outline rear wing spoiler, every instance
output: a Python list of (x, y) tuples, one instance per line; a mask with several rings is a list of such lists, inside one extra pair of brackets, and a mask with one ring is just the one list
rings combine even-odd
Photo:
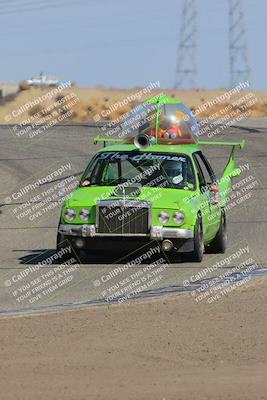
[[(235, 147), (239, 147), (241, 149), (243, 149), (245, 145), (245, 140), (244, 140), (240, 142), (226, 142), (208, 141), (202, 140), (204, 141), (197, 141), (196, 145), (197, 144), (202, 145), (229, 146), (233, 147), (233, 150)], [(93, 143), (95, 144), (99, 143), (103, 143), (104, 147), (105, 147), (107, 142), (114, 143), (126, 143), (128, 142), (124, 139), (118, 138), (105, 138), (98, 136), (94, 138)]]
[(239, 168), (235, 168), (235, 151), (236, 147), (243, 149), (245, 145), (245, 140), (239, 142), (224, 142), (202, 141), (198, 141), (198, 145), (210, 145), (227, 146), (231, 147), (230, 155), (226, 166), (219, 181), (220, 194), (221, 198), (221, 204), (224, 208), (227, 204), (228, 200), (231, 189), (232, 183), (231, 185), (232, 177), (239, 176), (241, 172)]
[(124, 139), (110, 138), (105, 138), (98, 136), (93, 139), (93, 144), (102, 143), (103, 143), (104, 148), (105, 147), (107, 142), (114, 143), (125, 143), (125, 140)]
[(232, 146), (233, 148), (238, 147), (241, 149), (243, 149), (245, 145), (245, 140), (244, 140), (240, 142), (224, 142), (208, 141), (202, 140), (204, 141), (198, 141), (197, 143), (200, 145), (214, 145)]
[(228, 161), (228, 162), (223, 172), (222, 178), (223, 177), (224, 177), (230, 173), (232, 173), (234, 171), (235, 167), (235, 148), (238, 147), (241, 149), (243, 149), (245, 145), (245, 140), (244, 140), (240, 142), (226, 142), (206, 141), (198, 141), (198, 144), (201, 145), (210, 145), (227, 146), (232, 147)]

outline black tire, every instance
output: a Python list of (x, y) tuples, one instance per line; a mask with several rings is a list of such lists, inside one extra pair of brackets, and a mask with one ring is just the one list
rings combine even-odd
[(204, 250), (204, 241), (203, 230), (202, 219), (200, 214), (198, 214), (196, 223), (194, 231), (194, 250), (191, 254), (191, 260), (197, 262), (201, 262), (203, 258)]
[[(56, 251), (58, 252), (59, 251), (66, 246), (69, 246), (70, 244), (69, 240), (67, 240), (67, 236), (66, 238), (63, 234), (57, 233)], [(74, 258), (78, 260), (79, 259), (80, 255), (80, 250), (77, 249), (76, 248), (74, 252), (72, 245), (71, 248), (71, 252), (62, 256), (61, 261), (61, 263), (63, 263), (67, 261), (71, 258)], [(78, 259), (76, 258), (78, 257)]]
[(63, 235), (58, 232), (57, 233), (56, 246), (56, 250), (59, 250), (61, 248), (61, 244), (64, 240), (64, 235)]
[(211, 253), (225, 253), (227, 244), (227, 236), (226, 221), (226, 217), (225, 212), (226, 211), (222, 210), (221, 217), (220, 226), (215, 238), (214, 239), (210, 244), (208, 250)]
[(175, 263), (180, 263), (182, 262), (184, 258), (184, 254), (188, 254), (186, 253), (181, 253), (174, 251), (169, 252), (171, 253), (165, 253), (164, 255), (166, 256), (167, 262), (169, 261)]

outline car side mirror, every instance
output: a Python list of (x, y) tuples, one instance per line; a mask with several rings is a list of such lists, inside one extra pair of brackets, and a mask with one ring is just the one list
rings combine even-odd
[(218, 193), (219, 191), (219, 186), (216, 184), (212, 184), (210, 187), (210, 191), (214, 193)]
[(210, 203), (214, 205), (217, 205), (219, 202), (219, 187), (217, 183), (216, 182), (212, 184), (211, 184), (209, 188), (211, 194), (210, 195)]

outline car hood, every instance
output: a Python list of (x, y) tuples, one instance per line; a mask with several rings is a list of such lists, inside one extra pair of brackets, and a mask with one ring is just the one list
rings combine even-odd
[[(125, 197), (131, 199), (151, 201), (154, 208), (167, 209), (176, 209), (185, 206), (191, 198), (192, 202), (196, 196), (196, 191), (177, 189), (142, 187), (141, 190), (140, 195), (135, 197)], [(104, 200), (115, 200), (121, 198), (116, 196), (112, 196), (115, 187), (103, 187), (100, 186), (96, 187), (81, 187), (76, 189), (76, 190), (67, 201), (67, 207), (92, 207), (96, 205), (97, 201)]]

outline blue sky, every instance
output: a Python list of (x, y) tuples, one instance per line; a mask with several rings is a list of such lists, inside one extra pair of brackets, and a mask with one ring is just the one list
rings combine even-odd
[[(1, 26), (0, 45), (1, 62), (0, 67), (0, 81), (16, 81), (29, 78), (43, 71), (64, 80), (72, 80), (83, 86), (133, 87), (146, 85), (150, 82), (159, 80), (162, 87), (172, 87), (174, 82), (181, 17), (182, 0), (106, 0), (0, 0), (0, 22)], [(204, 88), (226, 87), (229, 83), (228, 30), (228, 0), (197, 0), (198, 14), (198, 86)], [(252, 70), (252, 86), (256, 89), (267, 90), (266, 72), (267, 68), (266, 44), (267, 32), (267, 0), (244, 0), (245, 19), (249, 49), (250, 62)]]

